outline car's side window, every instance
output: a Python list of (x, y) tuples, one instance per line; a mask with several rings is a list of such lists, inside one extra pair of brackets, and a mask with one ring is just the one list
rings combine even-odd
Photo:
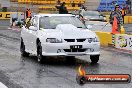
[(47, 29), (48, 28), (44, 25), (49, 25), (49, 19), (45, 19), (48, 17), (42, 17), (40, 18), (39, 19), (39, 30), (43, 29)]
[(38, 18), (36, 17), (35, 16), (32, 20), (32, 24), (31, 25), (35, 27), (37, 27), (38, 23)]

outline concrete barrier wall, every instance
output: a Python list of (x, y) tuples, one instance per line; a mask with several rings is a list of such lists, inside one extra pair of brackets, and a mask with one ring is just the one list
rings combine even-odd
[(128, 24), (126, 23), (132, 23), (132, 16), (125, 16), (124, 19), (124, 23)]
[(96, 33), (100, 40), (101, 46), (109, 46), (107, 45), (112, 44), (112, 34), (109, 32), (104, 32), (96, 31)]
[(115, 48), (122, 49), (128, 51), (132, 51), (132, 35), (122, 34), (116, 34), (115, 37)]
[(117, 34), (113, 35), (109, 32), (104, 32), (96, 31), (96, 33), (100, 40), (101, 46), (105, 46), (108, 47), (108, 45), (111, 45), (118, 49), (123, 50), (127, 52), (132, 52), (132, 35), (122, 34)]
[(11, 13), (9, 12), (0, 12), (0, 19), (10, 19), (10, 17)]
[(18, 14), (18, 15), (22, 13), (23, 12), (0, 12), (0, 20), (9, 20), (11, 18), (12, 14)]
[[(132, 16), (125, 16), (124, 18), (124, 22), (125, 24), (132, 23)], [(109, 17), (111, 16), (107, 15), (106, 14), (106, 19), (109, 23)]]

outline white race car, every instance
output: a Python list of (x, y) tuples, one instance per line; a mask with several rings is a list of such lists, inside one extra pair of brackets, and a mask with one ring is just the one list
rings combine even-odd
[(68, 59), (72, 59), (76, 57), (74, 56), (89, 55), (90, 55), (90, 58), (93, 63), (97, 63), (99, 59), (100, 53), (100, 43), (98, 38), (96, 34), (88, 29), (86, 27), (80, 20), (73, 15), (69, 14), (39, 14), (32, 17), (31, 21), (31, 25), (28, 27), (24, 26), (22, 27), (21, 36), (21, 43), (20, 47), (21, 55), (24, 56), (28, 56), (29, 54), (33, 54), (37, 55), (39, 63), (40, 62), (41, 62), (48, 56), (65, 56), (67, 60)]

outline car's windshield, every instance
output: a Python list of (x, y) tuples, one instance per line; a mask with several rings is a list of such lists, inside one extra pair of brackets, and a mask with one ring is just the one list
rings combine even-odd
[(55, 29), (58, 24), (71, 24), (79, 28), (86, 28), (86, 26), (77, 18), (73, 16), (54, 16), (50, 17), (41, 17), (40, 20), (40, 26), (39, 24), (40, 28), (49, 29)]
[(100, 15), (99, 12), (89, 11), (87, 11), (82, 14), (85, 16), (99, 16)]

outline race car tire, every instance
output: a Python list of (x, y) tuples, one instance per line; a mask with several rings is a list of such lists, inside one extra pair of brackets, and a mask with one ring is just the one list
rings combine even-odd
[(99, 60), (99, 56), (101, 55), (90, 55), (91, 62), (93, 63), (97, 63)]
[(21, 41), (20, 48), (21, 56), (26, 57), (30, 56), (28, 55), (30, 54), (25, 51), (25, 46), (22, 38), (21, 37)]
[(38, 42), (37, 45), (37, 59), (39, 63), (43, 63), (44, 61), (44, 56), (42, 54), (42, 49), (41, 42)]

